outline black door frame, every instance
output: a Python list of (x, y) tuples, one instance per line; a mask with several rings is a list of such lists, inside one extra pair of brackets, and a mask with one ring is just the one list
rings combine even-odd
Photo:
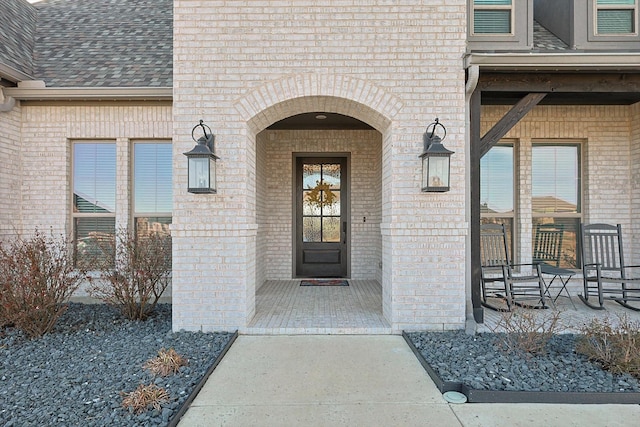
[(292, 219), (292, 278), (301, 278), (305, 276), (298, 274), (297, 267), (297, 259), (299, 247), (298, 240), (298, 203), (297, 198), (298, 190), (297, 186), (298, 174), (297, 168), (298, 160), (302, 158), (315, 158), (319, 159), (336, 158), (345, 159), (346, 166), (345, 168), (346, 176), (343, 182), (344, 186), (341, 190), (342, 196), (347, 195), (342, 206), (343, 211), (341, 217), (346, 224), (345, 251), (346, 271), (345, 278), (349, 278), (351, 274), (351, 157), (349, 152), (294, 152), (292, 155), (292, 207), (291, 211)]

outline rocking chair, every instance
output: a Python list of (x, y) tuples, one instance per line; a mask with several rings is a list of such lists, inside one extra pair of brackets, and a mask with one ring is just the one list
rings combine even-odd
[[(640, 311), (640, 307), (629, 305), (630, 301), (640, 302), (640, 266), (624, 266), (624, 260), (621, 225), (597, 224), (586, 225), (581, 224), (580, 229), (582, 253), (584, 294), (578, 296), (587, 306), (594, 309), (604, 310), (604, 300), (612, 300), (629, 309)], [(597, 306), (592, 302), (597, 298)], [(632, 276), (633, 268), (636, 274)]]
[[(515, 305), (530, 308), (546, 308), (544, 282), (539, 264), (512, 264), (508, 252), (506, 234), (504, 224), (481, 224), (481, 273), (482, 305), (490, 309), (498, 311), (511, 311)], [(491, 304), (490, 298), (499, 299), (506, 301), (506, 309)]]

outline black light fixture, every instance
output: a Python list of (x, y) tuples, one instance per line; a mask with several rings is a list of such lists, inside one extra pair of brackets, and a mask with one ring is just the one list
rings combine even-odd
[[(188, 192), (197, 194), (210, 193), (217, 193), (216, 178), (216, 160), (220, 158), (215, 155), (214, 144), (214, 136), (209, 126), (205, 125), (201, 119), (199, 123), (192, 130), (192, 139), (198, 144), (190, 151), (183, 154), (188, 157)], [(194, 134), (198, 127), (201, 127), (204, 135), (196, 140)]]
[[(420, 156), (422, 160), (422, 192), (445, 192), (450, 190), (450, 157), (454, 152), (449, 150), (442, 145), (442, 141), (446, 138), (446, 129), (436, 117), (435, 121), (428, 126), (423, 136), (424, 151)], [(443, 133), (442, 137), (436, 134), (439, 127)]]

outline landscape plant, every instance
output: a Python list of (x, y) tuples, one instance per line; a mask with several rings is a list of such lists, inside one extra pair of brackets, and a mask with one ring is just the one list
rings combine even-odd
[(137, 389), (129, 393), (121, 393), (123, 398), (122, 405), (125, 409), (129, 409), (138, 414), (151, 409), (161, 410), (161, 404), (169, 401), (169, 394), (165, 389), (154, 384), (147, 384), (149, 385), (140, 384)]
[(576, 351), (602, 366), (602, 368), (613, 373), (627, 373), (640, 379), (640, 323), (632, 320), (625, 314), (617, 315), (617, 322), (613, 323), (610, 317), (592, 320), (581, 328), (581, 334), (576, 343)]
[(69, 242), (64, 236), (47, 235), (36, 229), (33, 235), (27, 238), (16, 237), (0, 245), (0, 325), (13, 325), (31, 338), (38, 337), (52, 330), (59, 318), (67, 308), (68, 299), (86, 277), (86, 270), (80, 267), (75, 268)]
[(526, 355), (531, 355), (546, 354), (548, 343), (554, 335), (561, 332), (563, 328), (560, 322), (561, 312), (557, 310), (537, 310), (518, 308), (508, 312), (503, 312), (494, 332), (505, 332), (497, 334), (501, 347), (508, 352), (516, 352)]
[(168, 350), (163, 348), (158, 352), (158, 356), (151, 359), (146, 362), (143, 367), (155, 375), (166, 376), (177, 373), (182, 366), (186, 366), (188, 363), (187, 359), (186, 359), (179, 354), (172, 348)]
[(154, 310), (160, 298), (170, 283), (171, 267), (171, 239), (168, 234), (159, 232), (151, 232), (137, 236), (126, 229), (120, 229), (111, 239), (101, 239), (96, 243), (103, 255), (97, 258), (95, 263), (100, 273), (100, 277), (93, 280), (89, 290), (91, 296), (111, 305), (118, 307), (126, 318), (134, 320), (145, 320)]

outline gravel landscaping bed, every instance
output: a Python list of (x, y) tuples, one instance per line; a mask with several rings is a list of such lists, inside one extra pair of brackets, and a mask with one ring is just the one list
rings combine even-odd
[(500, 334), (488, 333), (473, 335), (467, 334), (463, 331), (451, 331), (449, 332), (416, 332), (406, 333), (407, 337), (442, 380), (466, 384), (470, 388), (478, 390), (564, 392), (640, 392), (640, 381), (629, 375), (614, 375), (601, 369), (585, 357), (574, 352), (575, 334), (560, 334), (554, 336), (548, 346), (548, 354), (526, 357), (513, 352), (507, 354), (500, 345)]
[[(13, 328), (0, 330), (0, 426), (166, 426), (232, 337), (231, 333), (215, 333), (171, 332), (171, 305), (158, 305), (156, 314), (144, 323), (126, 320), (113, 308), (102, 304), (90, 305), (72, 303), (58, 322), (53, 332), (39, 339), (29, 340)], [(123, 408), (121, 392), (132, 392), (141, 384), (155, 383), (168, 391), (171, 400), (159, 410), (152, 410), (138, 415)], [(142, 367), (146, 361), (156, 356), (161, 348), (173, 349), (188, 360), (188, 365), (181, 368), (178, 374), (166, 377), (155, 377)]]

